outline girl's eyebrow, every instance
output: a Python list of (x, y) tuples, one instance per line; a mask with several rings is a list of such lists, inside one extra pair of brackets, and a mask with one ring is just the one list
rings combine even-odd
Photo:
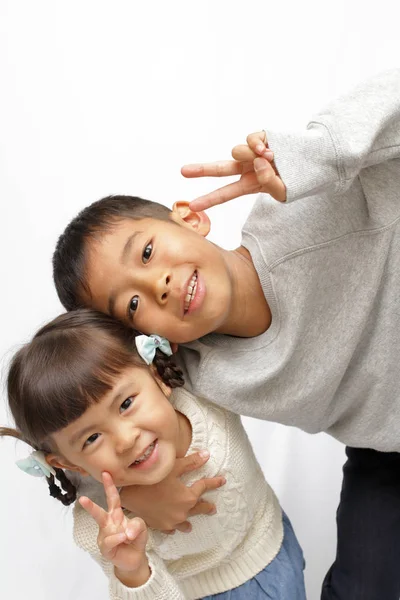
[[(72, 446), (76, 444), (83, 436), (91, 431), (95, 431), (100, 427), (96, 424), (91, 424), (76, 432), (69, 440), (69, 445)], [(133, 385), (131, 381), (121, 387), (117, 392), (112, 399), (112, 401), (108, 404), (107, 409), (111, 409), (112, 407), (123, 399), (125, 399), (128, 392), (127, 390)]]
[(73, 435), (68, 442), (70, 446), (74, 446), (83, 436), (91, 431), (96, 430), (97, 426), (98, 425), (89, 425), (84, 428), (80, 430)]

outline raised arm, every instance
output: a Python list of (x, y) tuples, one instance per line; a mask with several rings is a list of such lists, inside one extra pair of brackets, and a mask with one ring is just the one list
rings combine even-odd
[(239, 181), (214, 191), (192, 202), (191, 209), (200, 210), (243, 195), (259, 192), (268, 193), (277, 200), (291, 200), (319, 193), (340, 193), (350, 186), (362, 169), (400, 157), (400, 69), (395, 69), (381, 74), (360, 85), (350, 93), (340, 98), (319, 113), (303, 131), (288, 133), (275, 132), (268, 129), (248, 136), (246, 145), (236, 146), (231, 153), (235, 161), (224, 161), (208, 164), (187, 165), (182, 168), (182, 174), (186, 177), (240, 175)]
[(363, 169), (400, 157), (400, 70), (396, 69), (379, 75), (358, 86), (350, 93), (341, 97), (319, 113), (309, 124), (306, 130), (297, 133), (285, 134), (268, 131), (268, 141), (274, 152), (277, 167), (287, 189), (287, 201), (293, 200), (298, 198), (323, 192), (340, 193), (346, 190)]
[(111, 600), (185, 600), (178, 584), (168, 571), (163, 560), (152, 551), (146, 548), (147, 538), (147, 528), (143, 520), (138, 518), (128, 519), (122, 510), (118, 492), (109, 474), (105, 473), (102, 478), (107, 499), (108, 510), (106, 511), (86, 497), (82, 497), (74, 510), (74, 538), (77, 545), (89, 553), (101, 566), (109, 579), (109, 592)]

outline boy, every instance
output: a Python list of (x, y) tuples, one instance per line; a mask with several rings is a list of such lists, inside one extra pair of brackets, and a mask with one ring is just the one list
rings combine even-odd
[[(322, 599), (397, 600), (400, 594), (400, 442), (399, 361), (400, 355), (399, 316), (400, 278), (398, 259), (400, 248), (400, 70), (377, 77), (334, 104), (309, 125), (307, 132), (287, 135), (267, 133), (276, 166), (268, 163), (271, 158), (261, 134), (249, 138), (249, 148), (237, 147), (234, 155), (244, 163), (184, 168), (183, 173), (189, 176), (242, 172), (241, 183), (222, 189), (216, 197), (221, 201), (260, 189), (282, 201), (297, 200), (283, 205), (260, 196), (243, 230), (242, 246), (231, 253), (206, 242), (209, 220), (203, 212), (193, 212), (186, 203), (175, 203), (173, 213), (136, 199), (108, 198), (85, 209), (61, 236), (54, 257), (55, 280), (60, 299), (68, 310), (86, 304), (110, 314), (145, 333), (157, 333), (186, 346), (180, 350), (187, 380), (195, 393), (239, 413), (295, 426), (311, 433), (325, 431), (349, 446), (338, 518), (338, 556), (325, 581)], [(215, 203), (215, 193), (195, 202), (193, 207)]]

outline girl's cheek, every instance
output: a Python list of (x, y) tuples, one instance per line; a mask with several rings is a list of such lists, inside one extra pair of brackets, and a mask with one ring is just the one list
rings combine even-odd
[(96, 456), (96, 458), (91, 460), (87, 461), (87, 471), (90, 473), (94, 473), (96, 474), (96, 478), (100, 477), (100, 481), (101, 479), (101, 473), (105, 470), (109, 470), (109, 461), (104, 460), (103, 461), (101, 456)]

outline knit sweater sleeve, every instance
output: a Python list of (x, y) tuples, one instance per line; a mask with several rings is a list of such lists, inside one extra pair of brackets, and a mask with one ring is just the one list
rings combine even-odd
[(287, 188), (287, 200), (291, 201), (302, 197), (325, 193), (341, 193), (348, 189), (362, 169), (400, 157), (400, 68), (381, 74), (360, 85), (350, 93), (340, 98), (318, 114), (308, 125), (307, 130), (286, 134), (267, 130), (269, 146), (274, 151), (275, 161), (281, 177)]
[(147, 552), (151, 573), (149, 580), (142, 586), (135, 588), (130, 588), (123, 585), (115, 575), (113, 564), (105, 559), (100, 552), (97, 543), (98, 527), (96, 523), (83, 509), (77, 502), (74, 508), (74, 540), (77, 546), (89, 553), (96, 562), (101, 566), (109, 581), (109, 594), (110, 600), (185, 600), (185, 597), (180, 589), (179, 585), (168, 571), (164, 562), (155, 552), (150, 549)]

